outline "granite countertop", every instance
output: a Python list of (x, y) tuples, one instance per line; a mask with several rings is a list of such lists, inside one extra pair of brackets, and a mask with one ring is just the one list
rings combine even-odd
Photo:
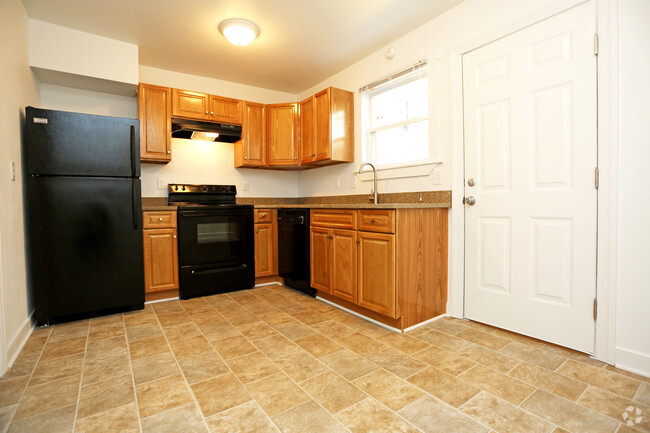
[(448, 208), (451, 206), (446, 203), (381, 203), (376, 205), (371, 203), (365, 204), (340, 204), (340, 203), (324, 204), (254, 204), (255, 208), (263, 209), (286, 208), (298, 208), (321, 209), (395, 209), (418, 208)]
[(178, 207), (173, 205), (167, 205), (167, 197), (142, 197), (142, 211), (176, 211)]
[[(451, 208), (451, 191), (422, 191), (424, 192), (396, 193), (379, 194), (379, 203), (375, 205), (369, 201), (369, 194), (354, 195), (288, 198), (271, 198), (237, 197), (237, 204), (248, 204), (260, 209), (295, 208), (326, 209), (395, 209), (418, 208)], [(142, 197), (142, 211), (177, 211), (177, 206), (168, 206), (166, 197)]]

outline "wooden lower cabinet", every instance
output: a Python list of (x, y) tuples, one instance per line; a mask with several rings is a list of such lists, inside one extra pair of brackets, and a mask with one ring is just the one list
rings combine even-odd
[(147, 300), (155, 300), (157, 292), (170, 292), (169, 297), (174, 297), (173, 291), (178, 291), (179, 285), (178, 254), (176, 219), (176, 211), (162, 211), (158, 212), (144, 212), (143, 225), (143, 243), (145, 290), (145, 296)]
[(331, 294), (345, 300), (352, 302), (357, 302), (357, 286), (356, 282), (357, 276), (357, 232), (352, 230), (331, 230), (331, 237), (330, 237), (332, 249), (331, 254)]
[(277, 241), (277, 221), (275, 209), (255, 209), (255, 233), (254, 237), (255, 259), (255, 278), (270, 276), (278, 274)]
[(395, 234), (390, 234), (363, 232), (358, 233), (359, 246), (358, 250), (359, 260), (358, 293), (358, 304), (363, 307), (392, 318), (396, 318), (396, 306), (397, 300), (395, 274)]
[[(367, 210), (311, 210), (311, 284), (323, 298), (400, 329), (404, 329), (445, 313), (447, 294), (447, 208), (421, 209)], [(345, 224), (349, 229), (335, 228)]]

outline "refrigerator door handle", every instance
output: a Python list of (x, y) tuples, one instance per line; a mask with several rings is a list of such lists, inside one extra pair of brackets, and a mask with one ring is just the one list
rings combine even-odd
[(134, 125), (130, 125), (130, 135), (131, 157), (131, 177), (136, 177), (136, 164), (137, 164), (135, 152), (136, 143), (135, 142), (135, 129)]
[(138, 210), (137, 195), (138, 197), (137, 190), (137, 180), (136, 178), (132, 178), (132, 209), (133, 227), (136, 231), (138, 228)]

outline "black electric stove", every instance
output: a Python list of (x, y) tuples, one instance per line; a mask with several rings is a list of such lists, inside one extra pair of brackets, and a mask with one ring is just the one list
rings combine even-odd
[(179, 295), (181, 299), (186, 299), (245, 289), (251, 289), (254, 285), (254, 240), (253, 205), (236, 205), (236, 187), (232, 185), (205, 185), (172, 184), (168, 185), (168, 204), (178, 206), (178, 236), (180, 276), (180, 286)]

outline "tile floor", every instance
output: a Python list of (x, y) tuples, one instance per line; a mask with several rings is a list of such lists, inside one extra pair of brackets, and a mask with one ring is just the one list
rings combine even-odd
[(520, 433), (524, 432), (621, 433), (650, 432), (650, 379), (629, 374), (579, 354), (476, 323), (445, 318), (404, 334), (397, 334), (276, 284), (247, 291), (183, 301), (175, 301), (146, 305), (146, 310), (38, 329), (32, 335), (12, 369), (0, 380), (0, 432), (257, 432), (389, 432)]

